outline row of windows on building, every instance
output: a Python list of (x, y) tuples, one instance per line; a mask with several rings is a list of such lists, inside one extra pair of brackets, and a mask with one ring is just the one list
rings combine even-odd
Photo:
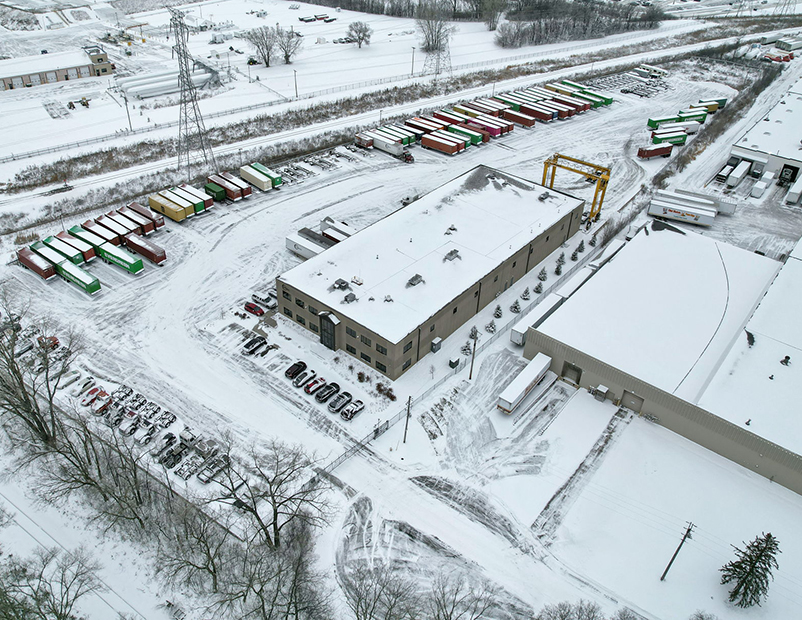
[[(291, 308), (285, 307), (283, 310), (285, 315), (292, 319), (293, 317), (301, 326), (307, 326), (306, 318), (297, 313), (294, 317)], [(300, 308), (304, 308), (314, 315), (318, 315), (319, 311), (311, 305), (307, 305), (302, 299), (296, 297), (295, 302)], [(379, 343), (375, 343), (375, 347), (378, 353), (386, 356), (388, 352), (387, 348)], [(358, 336), (362, 343), (369, 347), (372, 345), (371, 339), (364, 335)], [(376, 359), (375, 367), (382, 372), (387, 372), (387, 366)], [(372, 362), (371, 356), (363, 352), (360, 352), (360, 358), (370, 365)], [(357, 351), (355, 347), (346, 343), (346, 351), (356, 357)], [(357, 334), (355, 330), (350, 327), (346, 327), (346, 334), (353, 338), (357, 338)], [(308, 327), (315, 333), (319, 333), (319, 326), (310, 320)], [(405, 361), (401, 369), (404, 370), (411, 366), (412, 361), (411, 358)], [(283, 297), (288, 300), (293, 300), (289, 292), (283, 290)], [(404, 353), (408, 352), (412, 347), (412, 340), (404, 347)]]

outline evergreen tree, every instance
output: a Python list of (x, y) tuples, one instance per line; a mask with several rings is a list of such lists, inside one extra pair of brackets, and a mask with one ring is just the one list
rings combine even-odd
[(584, 240), (581, 240), (579, 244), (576, 249), (577, 252), (582, 253), (583, 253), (585, 249)]
[(598, 234), (594, 233), (591, 238), (589, 242), (589, 244), (591, 247), (595, 247), (597, 243), (597, 235)]
[(559, 275), (558, 276), (562, 274), (562, 263), (560, 263), (558, 262), (555, 269), (555, 275)]
[(578, 260), (578, 251), (576, 250), (574, 250), (571, 255), (571, 260), (575, 262)]
[(503, 312), (501, 306), (497, 305), (494, 311), (493, 316), (496, 318), (500, 318), (503, 316)]
[(478, 340), (480, 335), (476, 326), (472, 326), (472, 327), (469, 334), (469, 338), (472, 340)]
[(471, 356), (472, 352), (472, 345), (470, 341), (466, 341), (466, 343), (462, 346), (461, 351), (462, 354), (467, 356)]
[(547, 272), (544, 266), (540, 271), (538, 275), (538, 279), (542, 282), (547, 280)]
[(514, 313), (520, 313), (521, 309), (519, 300), (517, 298), (510, 308), (510, 311)]
[(535, 287), (534, 292), (537, 294), (541, 294), (543, 291), (543, 287), (542, 282), (538, 282), (537, 286)]
[(737, 559), (729, 562), (720, 569), (722, 573), (721, 584), (735, 583), (729, 595), (729, 601), (743, 608), (749, 607), (755, 604), (760, 605), (761, 600), (767, 596), (770, 578), (773, 579), (772, 570), (779, 567), (775, 556), (780, 553), (778, 540), (769, 533), (757, 537), (742, 550), (734, 546)]
[(557, 260), (557, 264), (560, 265), (561, 265), (565, 264), (566, 260), (564, 251), (563, 253), (562, 251)]
[(525, 300), (529, 300), (530, 298), (530, 290), (527, 286), (521, 295), (521, 299)]
[(495, 321), (491, 319), (490, 323), (486, 324), (485, 329), (487, 332), (492, 333), (490, 334), (495, 333), (497, 328), (496, 329)]

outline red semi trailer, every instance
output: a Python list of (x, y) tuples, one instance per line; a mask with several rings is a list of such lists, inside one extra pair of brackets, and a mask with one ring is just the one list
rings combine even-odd
[(129, 203), (128, 208), (153, 222), (154, 228), (158, 229), (163, 227), (165, 223), (163, 215), (150, 209), (149, 207), (146, 207), (137, 202)]
[(428, 148), (452, 155), (456, 154), (459, 150), (458, 144), (454, 142), (448, 142), (438, 137), (428, 134), (421, 137), (421, 144), (424, 148)]
[(121, 240), (119, 235), (104, 227), (90, 220), (88, 220), (80, 225), (81, 227), (88, 231), (93, 233), (105, 241), (117, 246), (121, 245)]
[(673, 149), (673, 144), (661, 144), (653, 146), (639, 148), (637, 155), (639, 158), (648, 159), (659, 156), (665, 157), (669, 157)]
[(212, 175), (207, 178), (207, 182), (216, 184), (224, 190), (228, 199), (234, 201), (241, 200), (243, 196), (240, 188), (226, 179), (218, 175)]
[(56, 234), (56, 237), (60, 239), (72, 247), (81, 252), (85, 262), (90, 262), (96, 258), (96, 254), (94, 248), (89, 244), (82, 240), (78, 239), (66, 232), (63, 231)]
[(155, 226), (154, 222), (135, 211), (127, 207), (120, 207), (117, 211), (118, 213), (139, 226), (144, 235), (151, 235), (155, 230)]
[(17, 251), (17, 256), (20, 264), (37, 274), (45, 280), (49, 280), (56, 276), (55, 267), (45, 259), (28, 248), (22, 248)]
[(160, 266), (166, 261), (166, 251), (143, 237), (132, 233), (125, 237), (125, 242), (127, 247), (156, 264)]

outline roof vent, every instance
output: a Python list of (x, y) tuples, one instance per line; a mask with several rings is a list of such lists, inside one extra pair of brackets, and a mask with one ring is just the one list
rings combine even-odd
[(346, 290), (349, 286), (348, 282), (345, 280), (340, 278), (335, 281), (334, 286), (336, 288), (342, 290)]
[(416, 274), (410, 278), (407, 283), (407, 287), (415, 286), (424, 281), (421, 275), (420, 274)]
[(363, 283), (363, 281), (361, 277), (357, 276), (353, 276), (351, 280), (351, 282), (357, 285), (362, 285)]
[(549, 192), (545, 191), (547, 192), (542, 193), (538, 198), (539, 201), (543, 201), (547, 200), (550, 196)]
[(384, 302), (393, 302), (393, 300), (391, 296), (390, 295), (386, 295), (384, 299)]
[(452, 223), (448, 228), (444, 234), (449, 235), (450, 235), (458, 230), (457, 229)]
[(458, 257), (461, 261), (461, 257), (459, 254), (459, 250), (457, 249), (452, 249), (444, 256), (443, 260), (446, 261), (452, 261)]
[(348, 293), (344, 298), (344, 303), (351, 303), (357, 300), (357, 299), (354, 293)]

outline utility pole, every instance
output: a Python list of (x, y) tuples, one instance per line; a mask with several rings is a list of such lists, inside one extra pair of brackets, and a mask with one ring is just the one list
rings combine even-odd
[(412, 56), (411, 73), (410, 77), (414, 77), (414, 58), (416, 46), (412, 46)]
[(404, 434), (403, 443), (405, 444), (406, 442), (408, 427), (410, 415), (411, 407), (411, 399), (412, 401), (411, 395), (408, 399), (407, 408), (407, 413), (406, 417)]
[(473, 339), (473, 345), (471, 359), (471, 365), (469, 373), (469, 380), (473, 379), (472, 378), (472, 375), (474, 364), (476, 345), (477, 339)]
[(691, 535), (693, 530), (695, 526), (692, 522), (688, 522), (688, 526), (677, 548), (663, 573), (661, 576), (660, 580), (664, 581), (666, 576), (679, 552), (686, 540), (693, 539)]
[(295, 95), (296, 100), (298, 97), (297, 76), (297, 71), (295, 70), (293, 70), (294, 75)]
[(125, 104), (126, 111), (129, 125), (129, 131), (133, 131), (130, 115), (127, 98), (127, 96), (123, 92), (123, 97)]

